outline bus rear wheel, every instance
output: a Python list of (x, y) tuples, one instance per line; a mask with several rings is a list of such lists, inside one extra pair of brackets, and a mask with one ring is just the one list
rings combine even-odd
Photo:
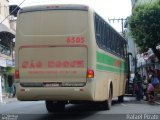
[(45, 104), (46, 104), (46, 108), (48, 112), (64, 112), (65, 110), (65, 103), (63, 102), (56, 102), (50, 101), (46, 101)]
[(106, 109), (109, 110), (111, 109), (112, 101), (112, 94), (111, 87), (109, 92), (109, 96), (108, 100), (106, 102)]
[(118, 96), (118, 102), (120, 103), (124, 102), (124, 95), (120, 96)]
[(109, 96), (108, 100), (103, 101), (102, 104), (102, 109), (105, 110), (110, 110), (111, 109), (112, 101), (112, 93), (111, 88), (109, 92)]

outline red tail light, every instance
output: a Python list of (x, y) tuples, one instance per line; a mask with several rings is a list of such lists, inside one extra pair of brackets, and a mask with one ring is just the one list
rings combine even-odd
[(88, 70), (87, 71), (87, 78), (94, 78), (94, 71), (90, 69)]
[(19, 70), (15, 70), (15, 78), (18, 79), (19, 79)]

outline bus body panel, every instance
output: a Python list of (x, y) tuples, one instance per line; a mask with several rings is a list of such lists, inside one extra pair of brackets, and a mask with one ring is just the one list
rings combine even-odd
[[(102, 100), (108, 99), (109, 95), (109, 93), (108, 95), (111, 83), (113, 85), (112, 92), (112, 97), (115, 97), (120, 96), (125, 94), (124, 88), (125, 89), (126, 78), (124, 72), (125, 66), (123, 64), (126, 62), (122, 59), (120, 59), (114, 55), (111, 54), (103, 51), (97, 47), (96, 58), (96, 73), (95, 78), (97, 81), (96, 80), (96, 85), (95, 89), (96, 89), (95, 95), (95, 99)], [(121, 63), (120, 66), (117, 66), (117, 62), (119, 62)], [(106, 60), (106, 64), (105, 62)]]
[(95, 82), (87, 78), (87, 69), (91, 69), (95, 68), (94, 62), (87, 63), (91, 61), (96, 59), (91, 56), (95, 56), (91, 45), (95, 44), (89, 40), (91, 35), (88, 33), (91, 32), (89, 22), (91, 16), (88, 15), (89, 11), (77, 10), (48, 10), (44, 11), (22, 12), (18, 15), (17, 25), (16, 44), (16, 62), (15, 69), (19, 71), (19, 79), (16, 79), (17, 98), (20, 100), (81, 100), (85, 100), (94, 101), (95, 86)]
[[(110, 57), (116, 61), (126, 62), (123, 59), (101, 49), (97, 44), (95, 20), (94, 12), (92, 9), (84, 10), (67, 10), (63, 9), (63, 10), (53, 8), (53, 10), (45, 10), (35, 11), (25, 10), (18, 15), (16, 38), (16, 62), (15, 69), (19, 71), (20, 75), (19, 76), (20, 78), (16, 80), (17, 98), (20, 100), (46, 100), (65, 101), (69, 100), (96, 101), (101, 101), (108, 100), (109, 96), (109, 91), (111, 84), (113, 85), (112, 92), (113, 97), (119, 96), (124, 94), (125, 85), (124, 66), (116, 66), (116, 62), (112, 64), (106, 64), (106, 62), (111, 61)], [(94, 78), (87, 78), (87, 70), (94, 70)], [(70, 63), (66, 68), (67, 64)], [(119, 70), (122, 68), (124, 70)], [(27, 66), (24, 64), (27, 63)], [(109, 55), (109, 59), (107, 58)]]
[(63, 46), (55, 46), (51, 47), (47, 46), (25, 46), (20, 49), (19, 50), (19, 62), (20, 82), (23, 83), (45, 83), (49, 82), (61, 85), (61, 84), (69, 82), (79, 82), (86, 83), (87, 62), (87, 48), (85, 47), (81, 47), (73, 46), (75, 47)]
[(17, 96), (18, 100), (27, 101), (39, 100), (43, 100), (64, 101), (72, 100), (83, 101), (94, 101), (94, 81), (91, 79), (87, 79), (87, 84), (83, 87), (42, 87), (23, 87), (18, 83), (16, 83), (16, 87), (18, 91), (17, 92)]

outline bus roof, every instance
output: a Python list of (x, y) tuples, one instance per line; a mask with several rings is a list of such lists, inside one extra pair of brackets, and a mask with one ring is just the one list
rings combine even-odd
[(20, 10), (19, 13), (32, 12), (36, 11), (40, 11), (55, 10), (75, 10), (88, 11), (89, 7), (90, 6), (85, 5), (73, 4), (48, 4), (46, 5), (37, 5), (25, 7)]

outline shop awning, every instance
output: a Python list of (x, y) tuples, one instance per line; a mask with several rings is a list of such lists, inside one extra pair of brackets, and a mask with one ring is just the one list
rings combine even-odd
[(15, 31), (12, 30), (5, 25), (4, 24), (0, 24), (0, 44), (6, 47), (10, 47), (10, 46), (14, 47), (13, 37), (14, 39), (15, 37)]
[(6, 25), (2, 24), (0, 24), (0, 32), (6, 32), (10, 33), (14, 36), (15, 36), (15, 32), (7, 27)]

